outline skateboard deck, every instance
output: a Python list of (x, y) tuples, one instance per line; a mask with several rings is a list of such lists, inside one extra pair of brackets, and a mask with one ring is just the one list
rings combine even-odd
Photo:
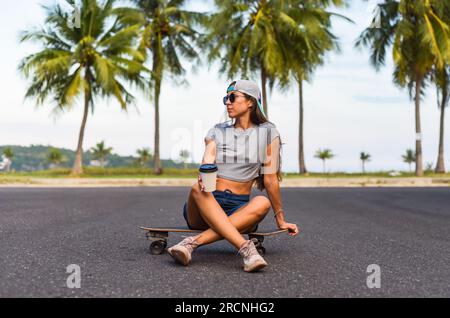
[[(143, 227), (139, 228), (146, 231), (146, 235), (147, 239), (153, 241), (149, 248), (149, 252), (154, 255), (160, 255), (166, 250), (169, 233), (200, 233), (204, 230), (193, 230), (186, 228), (161, 228)], [(245, 233), (241, 234), (247, 234), (250, 240), (254, 242), (256, 248), (261, 255), (264, 255), (266, 251), (263, 246), (264, 238), (268, 236), (276, 235), (288, 232), (286, 228), (285, 230), (279, 230), (265, 231), (259, 230), (255, 232)]]

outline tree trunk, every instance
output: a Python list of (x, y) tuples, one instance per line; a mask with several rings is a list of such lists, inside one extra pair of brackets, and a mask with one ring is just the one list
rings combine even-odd
[(444, 89), (442, 93), (442, 100), (440, 106), (441, 110), (440, 117), (440, 126), (439, 147), (437, 163), (435, 168), (435, 172), (438, 173), (445, 173), (444, 152), (444, 125), (445, 111), (448, 95), (447, 89)]
[(325, 175), (326, 171), (326, 163), (324, 158), (323, 160), (323, 172)]
[(365, 172), (365, 163), (363, 159), (362, 164), (362, 171), (364, 175)]
[(160, 88), (160, 84), (158, 80), (157, 79), (157, 83), (155, 83), (155, 127), (154, 150), (155, 148), (154, 157), (154, 173), (158, 175), (162, 173), (160, 158), (160, 142), (159, 144), (160, 137), (159, 132), (160, 128), (159, 119), (160, 114), (159, 113), (159, 102)]
[(262, 95), (262, 103), (264, 112), (266, 115), (266, 119), (269, 119), (268, 112), (267, 92), (266, 89), (267, 76), (264, 67), (263, 66), (261, 69), (261, 77)]
[(419, 177), (423, 176), (422, 153), (421, 127), (420, 118), (420, 95), (421, 85), (424, 77), (418, 74), (416, 79), (415, 104), (415, 115), (416, 137), (416, 164), (415, 175)]
[(299, 168), (300, 174), (307, 174), (307, 172), (304, 159), (304, 135), (303, 137), (304, 129), (304, 122), (303, 117), (304, 119), (303, 100), (303, 89), (302, 80), (300, 77), (298, 82), (299, 90)]
[(76, 153), (74, 164), (71, 174), (74, 175), (79, 175), (83, 173), (82, 162), (82, 158), (83, 152), (82, 148), (84, 136), (85, 127), (86, 125), (89, 108), (90, 97), (90, 93), (88, 89), (86, 89), (85, 92), (85, 102), (81, 127), (79, 133), (78, 143)]
[(153, 62), (154, 64), (153, 69), (155, 76), (155, 97), (154, 95), (155, 101), (155, 123), (154, 146), (154, 173), (158, 175), (162, 174), (162, 171), (160, 157), (160, 133), (159, 135), (160, 127), (159, 118), (160, 114), (159, 109), (159, 101), (161, 89), (162, 82), (163, 68), (163, 61), (162, 56), (158, 55), (162, 54), (161, 50), (156, 49), (156, 50), (153, 54)]

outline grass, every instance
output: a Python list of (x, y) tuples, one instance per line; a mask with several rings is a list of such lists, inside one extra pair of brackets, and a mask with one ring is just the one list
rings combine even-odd
[[(398, 176), (390, 176), (388, 171), (381, 171), (379, 172), (354, 173), (339, 172), (333, 173), (310, 173), (306, 176), (295, 173), (288, 173), (282, 176), (285, 178), (345, 178), (395, 178), (416, 177), (413, 172), (403, 172)], [(431, 171), (424, 172), (424, 177), (429, 178), (433, 178), (450, 177), (450, 173), (441, 174), (437, 174)]]
[(7, 175), (5, 176), (1, 174), (0, 175), (0, 184), (20, 183), (29, 183), (29, 184), (33, 183), (32, 180), (26, 177), (16, 177)]
[[(170, 168), (164, 169), (162, 175), (158, 175), (154, 174), (152, 169), (148, 168), (125, 168), (127, 167), (111, 168), (84, 167), (84, 174), (77, 177), (82, 178), (193, 178), (197, 176), (197, 169), (180, 169)], [(28, 172), (22, 172), (0, 173), (0, 179), (11, 177), (23, 177), (46, 178), (74, 178), (70, 175), (71, 169), (50, 169), (52, 170), (47, 170)]]
[[(168, 168), (164, 169), (162, 175), (158, 175), (154, 174), (152, 169), (148, 168), (122, 167), (112, 168), (84, 167), (84, 174), (78, 178), (116, 178), (120, 179), (131, 178), (141, 179), (148, 178), (196, 178), (198, 173), (196, 169), (184, 169)], [(388, 171), (379, 171), (381, 172), (359, 173), (352, 173), (338, 172), (325, 174), (312, 172), (305, 176), (297, 173), (283, 173), (283, 179), (302, 178), (366, 178), (370, 177), (375, 178), (382, 178), (415, 177), (414, 173), (406, 172), (401, 172), (401, 175), (397, 177), (390, 176)], [(0, 184), (10, 182), (19, 181), (23, 182), (29, 178), (73, 178), (70, 174), (70, 169), (53, 169), (49, 170), (29, 172), (20, 172), (0, 173)], [(440, 178), (450, 177), (450, 173), (442, 174), (436, 174), (431, 171), (426, 171), (423, 177)]]

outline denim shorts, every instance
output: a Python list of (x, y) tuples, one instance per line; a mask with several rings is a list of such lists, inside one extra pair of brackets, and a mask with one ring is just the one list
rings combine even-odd
[[(248, 203), (251, 195), (240, 195), (232, 193), (230, 190), (226, 189), (225, 191), (220, 191), (216, 190), (212, 192), (212, 193), (216, 200), (222, 208), (227, 215), (230, 216), (237, 210)], [(189, 228), (191, 228), (188, 222), (187, 217), (187, 201), (183, 207), (183, 215)]]

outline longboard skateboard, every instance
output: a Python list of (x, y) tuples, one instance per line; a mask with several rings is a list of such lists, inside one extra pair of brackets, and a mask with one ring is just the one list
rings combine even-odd
[[(139, 228), (147, 232), (145, 234), (147, 239), (152, 241), (149, 248), (149, 252), (153, 255), (160, 255), (166, 250), (168, 237), (170, 232), (179, 233), (189, 233), (194, 234), (204, 232), (201, 230), (193, 230), (185, 228), (157, 228), (141, 227)], [(263, 231), (247, 233), (242, 233), (248, 235), (249, 239), (253, 241), (257, 250), (261, 255), (265, 254), (266, 250), (263, 246), (264, 238), (267, 236), (271, 236), (276, 235), (287, 232), (289, 231), (286, 228), (285, 230)]]

